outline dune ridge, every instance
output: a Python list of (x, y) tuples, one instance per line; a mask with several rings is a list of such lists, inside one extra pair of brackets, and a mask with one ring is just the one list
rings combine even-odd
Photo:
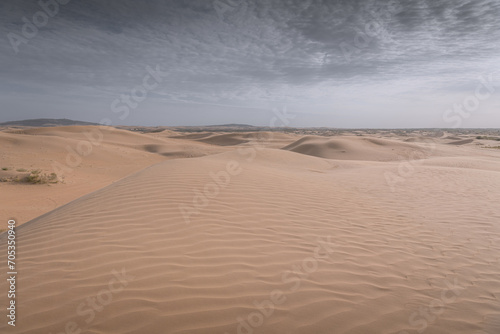
[[(225, 148), (198, 142), (168, 138), (168, 133), (158, 134), (145, 134), (108, 127), (96, 126), (65, 126), (59, 127), (8, 129), (0, 132), (0, 180), (18, 175), (23, 177), (32, 170), (39, 170), (47, 174), (55, 172), (59, 180), (59, 184), (41, 185), (36, 186), (9, 182), (1, 182), (0, 201), (6, 205), (0, 207), (0, 218), (4, 219), (16, 218), (21, 224), (90, 192), (99, 189), (146, 167), (167, 159), (201, 156), (223, 152)], [(21, 175), (17, 170), (24, 171)]]
[(408, 158), (411, 152), (422, 151), (425, 147), (425, 143), (418, 145), (394, 140), (369, 137), (348, 136), (334, 137), (306, 136), (284, 147), (282, 149), (323, 158), (342, 160), (386, 161), (391, 161), (400, 160), (405, 157)]

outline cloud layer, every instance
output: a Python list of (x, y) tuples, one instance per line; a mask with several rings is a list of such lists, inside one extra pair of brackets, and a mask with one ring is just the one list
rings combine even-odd
[[(271, 108), (285, 106), (298, 114), (294, 126), (383, 127), (444, 127), (453, 125), (442, 118), (446, 109), (474, 94), (480, 78), (493, 73), (493, 82), (500, 83), (500, 73), (496, 73), (500, 63), (500, 2), (493, 0), (413, 0), (386, 1), (352, 0), (324, 1), (314, 0), (250, 1), (246, 0), (96, 1), (73, 1), (55, 6), (55, 0), (42, 0), (51, 16), (39, 14), (43, 6), (33, 1), (9, 1), (0, 3), (2, 42), (0, 46), (0, 96), (4, 102), (2, 120), (37, 117), (64, 117), (96, 121), (106, 116), (119, 124), (198, 124), (244, 122), (265, 125)], [(157, 87), (147, 92), (147, 97), (123, 120), (111, 108), (112, 103), (142, 84), (148, 67), (158, 67), (166, 73)], [(500, 106), (498, 88), (474, 110), (474, 117), (465, 118), (462, 126), (481, 127), (499, 124), (500, 118), (495, 111)], [(41, 25), (34, 37), (26, 38), (26, 21)]]

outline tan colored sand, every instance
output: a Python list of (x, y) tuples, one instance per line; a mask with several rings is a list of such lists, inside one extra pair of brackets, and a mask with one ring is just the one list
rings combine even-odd
[[(0, 179), (17, 175), (21, 177), (28, 174), (32, 170), (40, 170), (47, 175), (56, 171), (61, 183), (37, 185), (8, 182), (0, 182), (0, 220), (15, 218), (21, 224), (93, 191), (97, 190), (146, 167), (167, 159), (200, 156), (221, 152), (222, 148), (195, 142), (189, 142), (172, 139), (166, 140), (162, 137), (105, 127), (89, 126), (69, 126), (67, 127), (35, 128), (0, 131), (0, 168), (7, 168), (6, 172), (0, 169)], [(28, 172), (17, 172), (17, 170), (25, 170)]]
[[(257, 144), (221, 145), (219, 136), (211, 148), (226, 148), (224, 152), (193, 158), (170, 159), (159, 163), (85, 196), (21, 226), (18, 231), (20, 273), (18, 278), (19, 290), (18, 324), (15, 328), (7, 327), (5, 319), (0, 325), (1, 333), (62, 333), (66, 328), (83, 333), (325, 333), (499, 333), (500, 289), (500, 150), (479, 148), (473, 144), (447, 145), (448, 139), (439, 139), (435, 146), (394, 139), (308, 138), (291, 146), (293, 138), (280, 149), (271, 140)], [(200, 138), (157, 138), (165, 141), (154, 145), (196, 144)], [(136, 138), (126, 145), (115, 144), (129, 154)], [(336, 157), (340, 150), (350, 157), (328, 159), (319, 156)], [(0, 248), (5, 249), (6, 237), (4, 233), (0, 238)], [(123, 282), (116, 281), (117, 273), (124, 271)], [(7, 272), (5, 261), (0, 261), (0, 271)], [(4, 279), (0, 284), (0, 291), (8, 291)], [(296, 153), (304, 148), (303, 143), (309, 144), (307, 152)], [(2, 293), (0, 303), (6, 305), (6, 296)], [(138, 150), (146, 158), (152, 153)]]

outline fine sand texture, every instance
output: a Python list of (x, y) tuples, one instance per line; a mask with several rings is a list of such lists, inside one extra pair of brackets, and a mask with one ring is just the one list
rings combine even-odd
[[(166, 133), (142, 134), (110, 129), (100, 146), (66, 177), (68, 184), (38, 185), (0, 184), (14, 192), (16, 187), (48, 187), (71, 193), (69, 181), (93, 175), (101, 181), (73, 192), (72, 201), (17, 227), (18, 266), (16, 327), (7, 326), (6, 316), (0, 323), (0, 333), (107, 333), (280, 334), (383, 333), (396, 334), (427, 333), (500, 334), (500, 151), (470, 138), (390, 138), (347, 136), (329, 137), (280, 134)], [(55, 145), (55, 153), (68, 141), (80, 141), (81, 130), (55, 128), (0, 133), (1, 144), (10, 143), (13, 152), (23, 145)], [(0, 305), (7, 305), (7, 280), (0, 280)], [(7, 250), (7, 234), (0, 234), (0, 249)], [(0, 261), (0, 272), (7, 273), (6, 261)], [(29, 158), (21, 155), (11, 165)], [(97, 166), (109, 172), (99, 175)]]
[(34, 185), (27, 182), (0, 182), (0, 221), (15, 218), (20, 225), (26, 222), (88, 193), (97, 190), (146, 167), (167, 159), (199, 156), (222, 152), (223, 148), (196, 142), (189, 142), (171, 139), (167, 142), (165, 138), (107, 127), (89, 126), (69, 126), (63, 127), (14, 129), (0, 130), (0, 180), (22, 179), (35, 170), (40, 170), (41, 174), (57, 173), (57, 181)]

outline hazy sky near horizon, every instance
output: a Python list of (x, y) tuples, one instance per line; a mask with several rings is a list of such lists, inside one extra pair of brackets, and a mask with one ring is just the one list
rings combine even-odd
[(391, 1), (359, 0), (190, 0), (150, 1), (114, 0), (104, 1), (54, 0), (28, 1), (0, 1), (0, 76), (1, 122), (32, 118), (67, 118), (97, 122), (107, 118), (114, 125), (196, 125), (234, 123), (269, 125), (275, 109), (287, 109), (294, 117), (287, 126), (367, 127), (372, 128), (417, 127), (500, 127), (500, 0), (398, 0)]

